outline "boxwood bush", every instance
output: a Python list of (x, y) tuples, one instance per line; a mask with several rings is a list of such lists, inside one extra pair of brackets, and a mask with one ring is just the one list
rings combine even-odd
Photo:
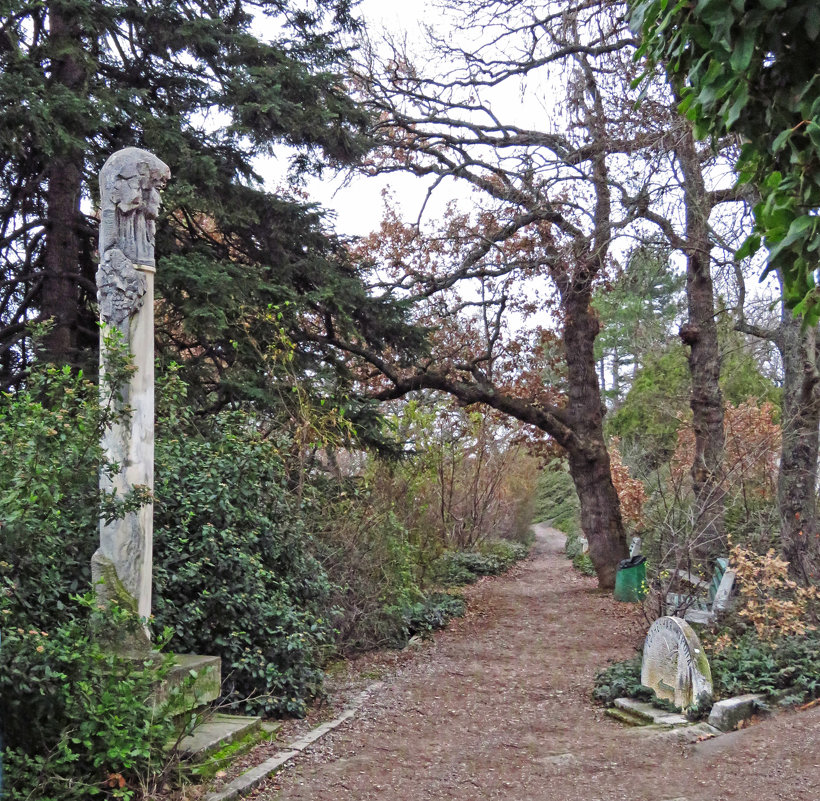
[(498, 575), (506, 571), (516, 562), (526, 557), (531, 549), (526, 544), (500, 539), (499, 541), (485, 541), (478, 544), (474, 550), (446, 552), (437, 560), (433, 567), (433, 579), (443, 586), (458, 586), (476, 582), (481, 576)]
[(152, 708), (151, 694), (170, 666), (167, 660), (155, 657), (145, 662), (118, 656), (105, 646), (103, 633), (130, 624), (130, 614), (115, 607), (105, 610), (94, 609), (90, 594), (76, 603), (67, 604), (66, 611), (74, 613), (74, 619), (45, 631), (37, 628), (4, 627), (0, 663), (0, 716), (4, 729), (4, 800), (9, 801), (85, 801), (89, 798), (141, 799), (143, 790), (160, 787), (174, 766), (174, 754), (166, 747), (174, 740), (175, 724), (164, 708)]
[(333, 632), (323, 606), (330, 588), (322, 568), (311, 554), (311, 537), (306, 529), (299, 496), (289, 489), (282, 453), (287, 444), (262, 433), (248, 413), (224, 412), (204, 422), (194, 418), (181, 398), (165, 413), (156, 445), (154, 556), (154, 625), (172, 630), (171, 651), (216, 655), (222, 658), (223, 700), (244, 711), (269, 715), (302, 715), (307, 701), (321, 687), (321, 655)]

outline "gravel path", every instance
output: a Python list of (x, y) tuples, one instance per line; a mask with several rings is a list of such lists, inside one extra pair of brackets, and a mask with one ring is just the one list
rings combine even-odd
[(579, 576), (560, 553), (564, 537), (556, 530), (538, 525), (534, 556), (505, 577), (484, 581), (470, 590), (470, 613), (410, 656), (394, 662), (382, 679), (386, 682), (354, 720), (330, 734), (252, 795), (258, 801), (398, 801), (512, 799), (516, 801), (720, 801), (737, 798), (746, 801), (820, 801), (820, 709), (781, 714), (750, 728), (696, 745), (684, 745), (666, 735), (649, 735), (614, 722), (589, 700), (594, 673), (609, 660), (627, 658), (642, 640), (646, 625), (637, 609), (598, 592), (594, 580)]

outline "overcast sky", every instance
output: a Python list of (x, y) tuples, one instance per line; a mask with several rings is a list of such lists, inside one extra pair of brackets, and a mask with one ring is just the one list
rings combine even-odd
[[(343, 175), (337, 176), (328, 171), (321, 180), (311, 179), (306, 183), (310, 200), (317, 202), (334, 216), (336, 229), (340, 234), (363, 236), (377, 229), (383, 215), (384, 204), (383, 191), (389, 190), (395, 204), (406, 219), (416, 220), (425, 200), (428, 182), (408, 174), (399, 174), (371, 177)], [(421, 23), (428, 24), (440, 14), (432, 6), (430, 0), (362, 0), (357, 7), (357, 13), (364, 21), (368, 34), (376, 40), (384, 29), (395, 35), (406, 33), (410, 41), (422, 38)], [(275, 191), (281, 186), (285, 178), (291, 152), (282, 146), (279, 158), (267, 158), (256, 162), (255, 167), (265, 179), (268, 189)], [(434, 214), (445, 205), (447, 197), (443, 192), (429, 206), (428, 211)], [(259, 27), (259, 34), (265, 36), (266, 22)]]
[[(336, 215), (336, 228), (339, 233), (351, 235), (366, 235), (377, 228), (381, 219), (384, 206), (382, 192), (388, 189), (406, 217), (415, 219), (424, 201), (426, 186), (425, 182), (413, 176), (397, 174), (374, 177), (356, 177), (343, 187), (343, 177), (334, 178), (329, 172), (324, 179), (311, 181), (308, 186), (311, 197)], [(409, 37), (420, 36), (421, 21), (429, 18), (433, 11), (428, 0), (363, 0), (357, 8), (371, 35), (377, 36), (379, 30), (385, 29), (393, 33), (407, 32)]]

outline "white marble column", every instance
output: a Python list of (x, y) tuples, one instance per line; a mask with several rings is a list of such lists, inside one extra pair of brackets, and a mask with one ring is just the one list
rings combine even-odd
[[(117, 463), (120, 469), (112, 475), (101, 472), (100, 490), (123, 498), (136, 488), (153, 489), (154, 448), (154, 331), (153, 307), (154, 261), (154, 228), (160, 201), (159, 191), (171, 175), (167, 166), (148, 151), (128, 147), (110, 156), (100, 173), (101, 204), (100, 261), (97, 278), (102, 334), (100, 353), (101, 389), (104, 399), (110, 394), (104, 378), (111, 355), (104, 338), (117, 331), (134, 369), (128, 382), (119, 388), (122, 418), (104, 432), (102, 443), (107, 461)], [(149, 503), (113, 522), (100, 521), (100, 545), (92, 560), (92, 573), (98, 598), (105, 602), (115, 600), (147, 619), (151, 614), (153, 506)], [(121, 645), (128, 649), (148, 647), (147, 630), (130, 635)]]

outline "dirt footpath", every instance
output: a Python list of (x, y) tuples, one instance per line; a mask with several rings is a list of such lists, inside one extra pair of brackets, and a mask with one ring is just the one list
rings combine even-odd
[(595, 581), (578, 575), (561, 554), (563, 535), (540, 525), (534, 557), (505, 577), (484, 581), (470, 591), (470, 613), (381, 677), (385, 683), (356, 718), (321, 741), (253, 795), (260, 801), (365, 801), (423, 801), (427, 799), (514, 799), (518, 801), (721, 801), (726, 798), (747, 801), (820, 801), (820, 709), (778, 715), (751, 728), (692, 746), (627, 728), (609, 719), (589, 700), (594, 675), (608, 660), (627, 658), (642, 639), (645, 625), (636, 609), (597, 592)]

